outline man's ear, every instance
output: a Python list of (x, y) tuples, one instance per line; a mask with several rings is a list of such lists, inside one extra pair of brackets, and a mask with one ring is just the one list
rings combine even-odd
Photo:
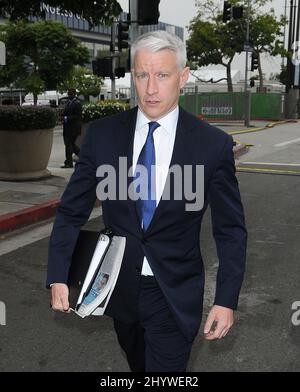
[(180, 81), (180, 88), (183, 88), (187, 82), (189, 77), (190, 72), (190, 68), (189, 67), (185, 67), (181, 72)]

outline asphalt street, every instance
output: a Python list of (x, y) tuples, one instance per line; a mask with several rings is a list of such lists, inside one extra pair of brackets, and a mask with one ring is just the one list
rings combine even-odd
[[(292, 304), (300, 299), (300, 265), (299, 261), (300, 215), (299, 203), (300, 185), (300, 176), (239, 172), (238, 176), (242, 197), (244, 203), (249, 237), (247, 269), (235, 325), (225, 339), (213, 342), (205, 341), (202, 337), (202, 326), (195, 342), (188, 370), (194, 372), (211, 372), (215, 371), (228, 372), (283, 372), (288, 371), (295, 372), (300, 370), (300, 326), (292, 325)], [(0, 325), (0, 371), (42, 372), (59, 371), (82, 372), (127, 371), (128, 367), (116, 340), (111, 321), (108, 317), (82, 319), (73, 314), (67, 315), (53, 312), (49, 307), (49, 291), (45, 289), (48, 237), (47, 237), (0, 256), (0, 299), (6, 306), (6, 325)], [(206, 286), (205, 309), (206, 314), (213, 300), (217, 259), (208, 212), (202, 230), (201, 247), (206, 267)], [(102, 225), (101, 219), (94, 219), (87, 224), (91, 227), (98, 228)]]

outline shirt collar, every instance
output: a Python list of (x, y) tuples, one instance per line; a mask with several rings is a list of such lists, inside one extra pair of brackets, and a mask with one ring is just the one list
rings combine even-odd
[[(179, 109), (178, 104), (174, 109), (163, 117), (156, 121), (160, 124), (160, 126), (163, 128), (169, 133), (175, 132), (176, 130), (177, 123), (179, 114)], [(147, 124), (153, 120), (149, 120), (142, 110), (139, 107), (138, 109), (136, 125), (136, 129), (137, 131), (141, 131)]]

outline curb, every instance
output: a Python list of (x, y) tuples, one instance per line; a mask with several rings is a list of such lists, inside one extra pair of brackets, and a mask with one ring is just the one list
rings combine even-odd
[[(259, 127), (250, 129), (246, 129), (238, 131), (229, 131), (228, 134), (232, 136), (240, 134), (248, 133), (257, 132), (272, 128), (276, 126), (277, 125), (288, 123), (297, 123), (298, 121), (299, 120), (288, 119), (286, 120), (279, 121), (275, 122), (272, 122), (267, 124), (263, 127)], [(237, 158), (249, 151), (249, 146), (251, 145), (243, 144), (239, 144), (233, 149), (234, 153), (234, 157)]]
[(234, 146), (233, 150), (234, 154), (234, 158), (237, 158), (244, 154), (248, 152), (249, 148), (246, 144), (239, 144), (235, 146)]
[(267, 129), (272, 128), (277, 125), (288, 123), (297, 123), (298, 121), (299, 120), (288, 119), (287, 120), (283, 120), (269, 123), (262, 127), (260, 127), (249, 129), (249, 128), (237, 131), (229, 131), (228, 134), (231, 135), (235, 135), (247, 133), (257, 132), (262, 131)]
[(33, 223), (47, 219), (53, 216), (60, 201), (60, 199), (54, 199), (45, 203), (39, 204), (39, 205), (23, 209), (19, 211), (6, 214), (0, 217), (0, 234), (3, 234), (13, 230), (18, 229)]
[(288, 120), (283, 120), (275, 122), (272, 122), (266, 125), (266, 128), (271, 128), (277, 125), (288, 123), (296, 123), (299, 121), (295, 119), (286, 119)]

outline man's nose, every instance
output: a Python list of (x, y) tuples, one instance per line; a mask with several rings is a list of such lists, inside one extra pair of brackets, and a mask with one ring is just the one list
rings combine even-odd
[(147, 85), (147, 94), (152, 95), (157, 93), (158, 92), (158, 88), (157, 81), (155, 77), (156, 76), (149, 76), (148, 82)]

